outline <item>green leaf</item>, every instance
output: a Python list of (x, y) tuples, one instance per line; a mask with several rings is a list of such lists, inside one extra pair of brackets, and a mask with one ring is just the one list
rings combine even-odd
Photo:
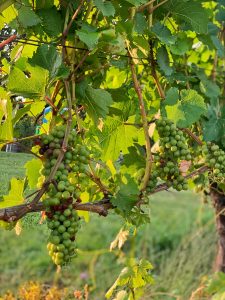
[(207, 119), (203, 124), (203, 136), (205, 141), (213, 141), (217, 142), (221, 140), (222, 140), (223, 145), (225, 146), (224, 138), (225, 126), (225, 108), (224, 111), (218, 113), (214, 107), (210, 106), (209, 106), (208, 110)]
[(123, 156), (122, 169), (125, 169), (128, 174), (129, 172), (132, 176), (133, 175), (139, 170), (145, 167), (146, 164), (144, 155), (143, 155), (144, 153), (141, 155), (137, 148), (133, 146), (132, 146), (128, 148), (129, 152), (130, 153), (126, 154)]
[(18, 20), (19, 24), (26, 28), (30, 27), (35, 26), (41, 23), (41, 21), (40, 17), (36, 14), (35, 13), (29, 5), (29, 2), (27, 2), (27, 5), (20, 5), (20, 7), (18, 10)]
[(205, 80), (202, 80), (200, 84), (200, 88), (202, 92), (203, 93), (207, 96), (205, 97), (212, 98), (217, 98), (220, 94), (221, 92), (219, 87), (216, 83), (211, 80), (203, 79)]
[(63, 21), (61, 15), (55, 6), (54, 7), (47, 9), (42, 9), (37, 11), (38, 16), (42, 19), (42, 28), (47, 35), (51, 37), (55, 37), (59, 36), (62, 32), (63, 28)]
[(128, 214), (135, 205), (138, 199), (139, 190), (138, 187), (137, 183), (128, 175), (126, 175), (126, 178), (124, 175), (123, 180), (125, 182), (121, 182), (119, 186), (119, 190), (114, 196), (111, 200), (112, 204), (125, 213)]
[(137, 33), (141, 34), (145, 33), (144, 32), (148, 27), (148, 25), (144, 14), (142, 13), (136, 13), (134, 19), (134, 29)]
[(81, 30), (77, 30), (76, 33), (81, 41), (83, 42), (87, 45), (89, 49), (93, 49), (97, 45), (100, 35), (96, 30), (95, 28), (91, 26), (86, 25), (82, 27)]
[(14, 126), (23, 116), (29, 112), (31, 108), (31, 104), (30, 104), (28, 105), (27, 105), (22, 108), (18, 109), (18, 110), (15, 116), (12, 120), (12, 125)]
[(223, 45), (220, 40), (219, 40), (217, 36), (212, 35), (211, 38), (212, 41), (214, 46), (215, 46), (216, 49), (219, 57), (223, 57), (221, 58), (225, 57), (225, 50)]
[(168, 53), (166, 47), (162, 46), (157, 50), (157, 61), (160, 68), (164, 73), (166, 76), (170, 76), (173, 72), (173, 68), (171, 67), (170, 66), (169, 58)]
[(182, 1), (178, 0), (176, 1), (170, 1), (171, 5), (169, 8), (169, 10), (173, 16), (179, 20), (183, 21), (187, 24), (189, 24), (192, 29), (197, 32), (206, 34), (208, 30), (208, 25), (209, 19), (208, 15), (207, 10), (202, 7), (202, 1)]
[(29, 61), (31, 65), (37, 65), (43, 68), (48, 70), (50, 75), (50, 79), (55, 79), (65, 78), (69, 75), (69, 71), (62, 61), (62, 57), (60, 53), (57, 50), (55, 46), (42, 45), (37, 48), (37, 50), (33, 55), (33, 56)]
[(166, 93), (166, 97), (164, 103), (163, 101), (163, 106), (170, 105), (175, 105), (179, 99), (179, 92), (177, 88), (173, 87), (169, 89)]
[(154, 34), (159, 38), (159, 40), (167, 45), (172, 45), (174, 44), (176, 40), (176, 36), (173, 36), (168, 28), (164, 25), (159, 22), (157, 22), (151, 29)]
[(173, 54), (178, 55), (183, 55), (188, 51), (191, 49), (192, 43), (192, 39), (187, 37), (185, 33), (180, 33), (182, 34), (178, 35), (178, 39), (176, 40), (175, 44), (170, 46), (170, 50)]
[(38, 66), (34, 67), (30, 66), (32, 65), (27, 64), (25, 70), (21, 70), (21, 69), (15, 66), (12, 71), (11, 71), (8, 79), (8, 83), (7, 87), (9, 91), (10, 91), (16, 95), (22, 96), (26, 98), (41, 97), (43, 97), (45, 93), (45, 89), (47, 82), (48, 75), (48, 71)]
[(36, 159), (34, 158), (26, 163), (25, 166), (26, 171), (26, 175), (28, 179), (28, 183), (30, 188), (32, 189), (36, 187), (38, 182), (38, 178), (40, 177), (40, 173), (39, 172), (42, 166), (42, 163), (40, 159)]
[(124, 125), (124, 122), (114, 118), (108, 117), (105, 122), (103, 128), (102, 132), (98, 132), (99, 141), (100, 145), (103, 150), (103, 158), (106, 160), (110, 159), (114, 161), (118, 159), (121, 151), (124, 154), (128, 153), (128, 148), (134, 144), (134, 139), (143, 139), (143, 130), (135, 127), (136, 126), (130, 126)]
[(36, 0), (36, 7), (37, 11), (39, 9), (46, 8), (44, 9), (50, 8), (54, 6), (54, 0)]
[(180, 127), (188, 127), (192, 125), (193, 123), (197, 122), (202, 115), (206, 113), (206, 105), (205, 105), (203, 97), (198, 94), (195, 90), (181, 90), (181, 98), (178, 102), (178, 103), (172, 106), (166, 106), (167, 117), (172, 120)]
[(79, 85), (78, 88), (78, 92), (80, 92), (80, 96), (81, 98), (80, 103), (84, 105), (87, 110), (88, 113), (93, 120), (97, 123), (99, 120), (99, 118), (105, 118), (109, 111), (109, 107), (113, 102), (112, 98), (109, 92), (106, 91), (102, 89), (95, 89), (89, 85), (87, 85), (84, 83)]
[(105, 80), (104, 87), (110, 89), (117, 89), (121, 87), (125, 81), (127, 77), (127, 73), (126, 72), (119, 69), (115, 67), (110, 67), (106, 73), (106, 77)]
[(112, 3), (108, 1), (100, 0), (95, 0), (93, 1), (97, 8), (102, 12), (103, 16), (114, 16), (115, 12), (115, 9)]
[(12, 178), (10, 182), (10, 189), (8, 195), (3, 196), (3, 201), (0, 201), (0, 208), (4, 208), (13, 206), (21, 204), (24, 202), (23, 194), (24, 188), (25, 179), (22, 179)]

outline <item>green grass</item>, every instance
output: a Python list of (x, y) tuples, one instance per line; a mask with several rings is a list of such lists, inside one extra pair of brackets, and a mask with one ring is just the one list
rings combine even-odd
[(1, 196), (7, 193), (7, 191), (10, 180), (12, 177), (21, 178), (24, 176), (25, 170), (23, 166), (26, 162), (27, 160), (32, 159), (32, 155), (20, 153), (10, 153), (0, 152), (0, 196)]
[[(205, 224), (214, 218), (210, 205), (201, 204), (198, 196), (188, 192), (181, 193), (173, 192), (163, 192), (152, 197), (150, 204), (151, 223), (140, 228), (135, 238), (126, 243), (123, 250), (128, 254), (133, 251), (138, 258), (144, 257), (149, 259), (154, 264), (154, 275), (156, 279), (155, 287), (148, 288), (146, 292), (146, 299), (158, 292), (169, 291), (184, 296), (197, 286), (201, 276), (211, 269), (213, 254), (213, 247), (208, 246), (213, 238), (211, 245), (215, 244), (215, 235), (211, 227)], [(78, 258), (73, 261), (71, 265), (62, 270), (61, 274), (57, 274), (46, 249), (46, 245), (49, 233), (45, 225), (39, 225), (40, 214), (30, 214), (22, 223), (23, 229), (21, 235), (17, 236), (14, 230), (10, 232), (1, 230), (0, 241), (0, 275), (0, 295), (9, 289), (14, 290), (21, 284), (29, 280), (35, 280), (47, 283), (57, 282), (74, 290), (81, 288), (87, 283), (91, 288), (91, 299), (104, 299), (104, 294), (118, 275), (123, 266), (118, 259), (115, 253), (108, 251), (111, 242), (118, 232), (123, 223), (119, 217), (111, 213), (107, 218), (92, 215), (89, 223), (82, 226), (77, 239), (77, 243), (80, 250)], [(25, 171), (22, 165), (31, 157), (30, 155), (0, 152), (0, 159), (1, 163), (0, 176), (1, 187), (0, 194), (6, 193), (6, 186), (12, 176), (22, 177)], [(197, 232), (201, 232), (202, 228), (207, 228), (214, 236), (201, 234), (191, 239), (192, 243), (186, 242)], [(204, 252), (207, 244), (207, 259), (205, 259)], [(162, 299), (157, 297), (153, 299)]]

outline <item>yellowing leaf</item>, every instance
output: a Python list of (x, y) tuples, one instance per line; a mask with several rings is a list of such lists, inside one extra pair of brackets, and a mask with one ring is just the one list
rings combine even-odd
[[(0, 88), (0, 132), (0, 140), (5, 141), (12, 140), (13, 138), (12, 118), (12, 105), (10, 99), (7, 94), (3, 88)], [(4, 120), (3, 118), (4, 116)]]
[[(88, 223), (90, 218), (89, 212), (85, 211), (77, 211), (78, 215), (83, 217), (86, 223)], [(85, 192), (83, 193), (82, 193), (80, 197), (82, 201), (82, 203), (90, 202), (89, 201), (89, 193)]]
[(41, 173), (39, 173), (42, 166), (42, 163), (40, 159), (35, 159), (35, 158), (29, 161), (25, 164), (26, 171), (26, 175), (28, 179), (28, 183), (31, 189), (36, 187), (37, 185), (40, 174)]
[(10, 184), (10, 190), (8, 194), (8, 195), (3, 196), (3, 200), (5, 201), (0, 202), (0, 208), (10, 207), (13, 206), (21, 204), (24, 202), (24, 198), (23, 195), (25, 179), (22, 179), (12, 178)]
[(114, 240), (111, 244), (110, 247), (110, 251), (111, 251), (117, 247), (118, 247), (118, 250), (119, 248), (120, 250), (126, 241), (129, 235), (129, 231), (127, 230), (125, 230), (121, 229), (118, 234)]
[(110, 171), (112, 175), (116, 175), (116, 173), (117, 173), (112, 161), (113, 160), (108, 160), (106, 163), (106, 164)]
[(21, 222), (19, 221), (16, 223), (15, 230), (16, 235), (20, 235), (22, 231), (22, 229)]

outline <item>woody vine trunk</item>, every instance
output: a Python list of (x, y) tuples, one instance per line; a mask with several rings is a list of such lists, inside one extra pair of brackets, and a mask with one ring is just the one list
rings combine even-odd
[(225, 273), (225, 194), (220, 192), (213, 188), (212, 188), (210, 192), (212, 201), (215, 209), (216, 219), (216, 226), (218, 237), (218, 245), (217, 254), (215, 262), (214, 269), (217, 272), (221, 272)]

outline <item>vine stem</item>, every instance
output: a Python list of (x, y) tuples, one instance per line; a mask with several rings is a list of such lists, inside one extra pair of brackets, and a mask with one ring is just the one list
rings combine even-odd
[(61, 149), (61, 151), (53, 168), (50, 174), (44, 183), (51, 182), (55, 175), (64, 157), (64, 155), (67, 149), (68, 141), (69, 134), (71, 130), (72, 120), (72, 115), (71, 111), (72, 109), (71, 99), (71, 95), (69, 87), (69, 84), (66, 80), (65, 83), (65, 87), (67, 96), (68, 110), (69, 116), (67, 122), (65, 133)]
[(100, 176), (99, 178), (95, 172), (94, 168), (92, 166), (90, 161), (89, 163), (89, 167), (91, 171), (90, 173), (88, 172), (87, 174), (93, 182), (95, 182), (97, 186), (98, 186), (100, 190), (104, 195), (108, 195), (109, 193), (108, 189), (102, 182), (100, 178)]
[(63, 32), (63, 37), (65, 38), (67, 36), (70, 29), (73, 23), (80, 11), (83, 5), (84, 1), (85, 0), (81, 0), (79, 5), (73, 15), (69, 23)]
[[(16, 221), (20, 219), (28, 213), (37, 212), (45, 210), (43, 202), (33, 201), (30, 203), (23, 204), (16, 206), (9, 207), (0, 209), (0, 220), (8, 222), (12, 222)], [(77, 210), (93, 212), (103, 216), (107, 216), (109, 209), (113, 209), (114, 207), (110, 202), (110, 200), (107, 196), (100, 201), (96, 202), (81, 203), (77, 203), (73, 204), (74, 209)], [(206, 172), (210, 169), (206, 166), (203, 166), (198, 169), (185, 176), (184, 178), (188, 179), (196, 176)], [(169, 189), (168, 184), (162, 184), (157, 186), (155, 190), (148, 195), (151, 195)], [(47, 188), (50, 183), (48, 181), (38, 193), (35, 198), (39, 199), (45, 192)], [(139, 200), (136, 204), (136, 206), (140, 206), (140, 205), (145, 203), (144, 200)]]
[(150, 58), (149, 56), (151, 66), (151, 70), (152, 76), (154, 80), (157, 87), (158, 92), (161, 98), (164, 99), (165, 99), (165, 94), (163, 89), (159, 81), (159, 80), (156, 70), (156, 65), (154, 57), (153, 44), (152, 40), (151, 42), (150, 40)]
[(199, 138), (199, 137), (195, 135), (195, 134), (191, 132), (192, 131), (187, 128), (182, 128), (181, 130), (191, 137), (192, 139), (196, 141), (198, 145), (202, 146), (203, 144), (203, 143)]
[(150, 6), (152, 6), (152, 4), (157, 0), (152, 0), (142, 5), (137, 8), (137, 12), (142, 12)]
[(146, 189), (150, 176), (151, 172), (152, 160), (151, 146), (150, 139), (148, 131), (148, 122), (146, 114), (144, 102), (140, 84), (139, 83), (136, 72), (135, 67), (133, 63), (130, 64), (132, 76), (135, 90), (139, 100), (139, 106), (142, 120), (144, 133), (145, 137), (146, 147), (146, 163), (145, 172), (142, 183), (141, 190), (142, 192)]

